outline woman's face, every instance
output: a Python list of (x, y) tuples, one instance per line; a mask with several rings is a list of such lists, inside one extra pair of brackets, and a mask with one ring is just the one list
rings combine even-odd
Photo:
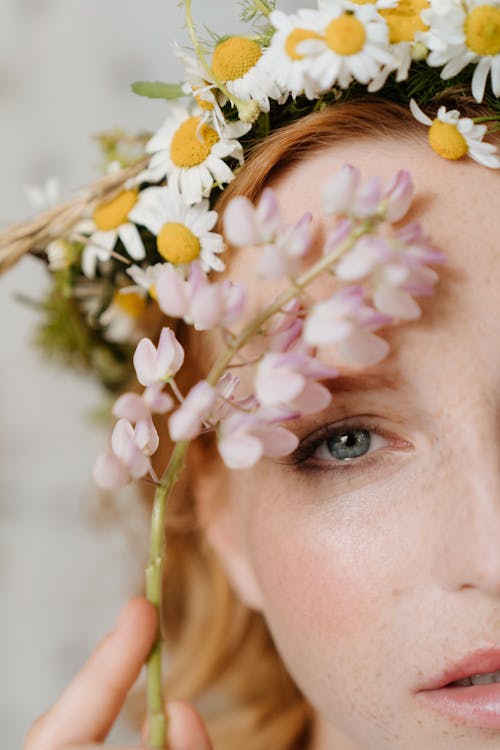
[[(480, 750), (499, 746), (500, 730), (471, 724), (434, 711), (418, 692), (447, 668), (480, 647), (500, 647), (500, 234), (500, 175), (471, 161), (451, 163), (437, 157), (426, 144), (369, 140), (320, 151), (273, 182), (286, 221), (295, 221), (308, 209), (316, 216), (318, 247), (328, 223), (321, 216), (321, 190), (325, 180), (345, 162), (361, 167), (364, 176), (380, 174), (387, 182), (400, 167), (412, 172), (418, 196), (407, 219), (420, 219), (435, 245), (447, 255), (448, 265), (436, 268), (440, 278), (433, 296), (416, 298), (423, 311), (420, 319), (379, 330), (392, 346), (388, 357), (370, 370), (344, 371), (356, 378), (347, 392), (335, 392), (329, 409), (290, 424), (303, 441), (323, 427), (370, 430), (371, 443), (365, 454), (348, 465), (334, 455), (326, 442), (298, 466), (266, 458), (249, 471), (221, 471), (217, 480), (228, 501), (206, 532), (225, 563), (238, 593), (250, 606), (262, 611), (287, 669), (318, 714), (314, 750)], [(232, 266), (233, 276), (251, 277), (255, 251), (239, 251)], [(253, 284), (255, 299), (269, 300), (271, 282)], [(340, 364), (333, 349), (324, 348), (319, 354), (323, 362)], [(314, 285), (314, 296), (324, 297), (327, 281)], [(365, 383), (361, 377), (367, 373), (378, 376)]]

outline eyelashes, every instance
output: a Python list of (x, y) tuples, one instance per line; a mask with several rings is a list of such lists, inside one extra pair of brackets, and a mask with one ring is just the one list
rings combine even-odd
[[(326, 425), (307, 437), (303, 439), (295, 451), (285, 458), (282, 462), (302, 472), (313, 471), (356, 472), (370, 468), (381, 461), (388, 452), (381, 449), (392, 443), (390, 439), (378, 422), (365, 418), (344, 424)], [(361, 456), (353, 457), (336, 458), (332, 453), (332, 444), (338, 437), (347, 436), (353, 433), (364, 433), (374, 437), (369, 438), (368, 451)], [(341, 440), (338, 446), (342, 449), (346, 444), (346, 440)]]

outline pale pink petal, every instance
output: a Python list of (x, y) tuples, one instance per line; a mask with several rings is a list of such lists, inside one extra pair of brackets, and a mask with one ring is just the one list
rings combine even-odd
[(371, 274), (376, 266), (392, 254), (389, 249), (386, 242), (383, 238), (370, 236), (366, 236), (361, 238), (353, 249), (342, 255), (338, 263), (335, 268), (336, 274), (341, 280), (354, 281), (362, 279)]
[(255, 432), (262, 443), (264, 454), (273, 457), (278, 457), (287, 455), (293, 451), (297, 446), (299, 442), (298, 436), (285, 428), (280, 426), (271, 426)]
[(401, 289), (386, 285), (382, 285), (376, 289), (373, 299), (375, 305), (378, 310), (385, 314), (390, 315), (406, 320), (412, 320), (420, 317), (422, 312), (420, 307), (408, 293)]
[(255, 465), (262, 455), (263, 451), (263, 447), (261, 441), (256, 437), (245, 433), (233, 434), (218, 439), (218, 450), (226, 466), (233, 469), (242, 469), (249, 468)]
[(192, 439), (198, 435), (201, 429), (203, 421), (207, 419), (215, 403), (217, 396), (217, 391), (208, 382), (203, 380), (196, 384), (190, 391), (181, 405), (170, 417), (168, 422), (170, 435), (173, 441), (186, 440)]
[(376, 213), (381, 199), (381, 182), (379, 176), (371, 177), (364, 185), (359, 188), (354, 199), (351, 209), (356, 216), (363, 217), (371, 216)]
[(132, 480), (125, 465), (110, 451), (98, 456), (93, 468), (93, 477), (96, 483), (104, 489), (117, 490), (127, 485)]
[(387, 201), (386, 217), (388, 222), (396, 222), (403, 218), (408, 211), (414, 196), (414, 185), (410, 173), (406, 170), (399, 170), (385, 192), (384, 197)]
[(308, 381), (300, 394), (290, 402), (292, 406), (302, 413), (307, 414), (320, 412), (330, 404), (332, 398), (331, 393), (325, 386), (313, 381)]
[(165, 314), (175, 318), (179, 318), (184, 317), (187, 313), (189, 302), (187, 290), (188, 286), (173, 267), (166, 265), (159, 274), (155, 285), (158, 304), (160, 308)]
[(132, 478), (137, 479), (141, 478), (151, 471), (151, 464), (150, 459), (138, 450), (133, 454), (130, 460), (128, 465), (128, 469)]
[(112, 452), (126, 464), (128, 461), (134, 446), (133, 440), (134, 436), (134, 429), (128, 420), (123, 418), (118, 420), (113, 430), (111, 440)]
[(142, 419), (146, 419), (150, 414), (150, 409), (142, 396), (134, 393), (125, 393), (118, 398), (113, 407), (112, 413), (117, 419), (122, 418), (126, 419), (132, 422), (136, 422)]
[(142, 398), (145, 402), (151, 413), (163, 414), (172, 409), (174, 405), (174, 400), (170, 395), (162, 391), (162, 385), (155, 385), (147, 388), (144, 392)]
[(173, 331), (167, 327), (163, 327), (160, 336), (157, 353), (158, 367), (164, 378), (174, 376), (181, 367), (184, 361), (185, 354), (182, 346), (177, 340)]
[(347, 217), (342, 217), (336, 224), (334, 228), (328, 236), (323, 249), (323, 255), (328, 255), (332, 252), (345, 240), (346, 240), (350, 233), (352, 228), (352, 220)]
[(289, 269), (289, 262), (286, 254), (283, 248), (274, 244), (268, 244), (263, 247), (259, 264), (257, 269), (259, 274), (265, 278), (270, 279), (276, 279), (288, 276), (291, 272)]
[(133, 361), (138, 381), (145, 386), (150, 386), (157, 382), (157, 350), (151, 341), (147, 338), (143, 338), (138, 344), (133, 357)]
[(141, 452), (148, 456), (154, 455), (159, 446), (159, 437), (151, 417), (147, 418), (147, 419), (139, 421), (134, 432), (134, 441)]
[(304, 326), (303, 337), (306, 342), (312, 346), (316, 345), (329, 344), (343, 340), (350, 335), (353, 329), (353, 323), (347, 319), (338, 319), (319, 314), (312, 313), (306, 320)]
[(376, 364), (386, 357), (390, 348), (388, 342), (365, 329), (357, 329), (352, 335), (343, 341), (338, 343), (337, 347), (346, 364), (354, 366), (362, 366), (364, 367)]
[(243, 313), (246, 299), (246, 292), (243, 284), (226, 279), (221, 284), (221, 290), (224, 303), (224, 313), (223, 322), (228, 324), (239, 319)]
[(237, 196), (227, 203), (223, 218), (224, 234), (228, 242), (234, 246), (256, 245), (260, 243), (261, 237), (255, 214), (255, 208), (249, 199), (244, 196)]
[(257, 397), (262, 404), (269, 405), (288, 401), (299, 395), (305, 385), (305, 378), (299, 373), (283, 370), (276, 370), (261, 368), (259, 366), (255, 380), (255, 392)]
[(310, 248), (312, 241), (311, 225), (312, 225), (313, 216), (311, 212), (306, 212), (293, 227), (291, 235), (287, 243), (288, 254), (293, 257), (302, 257)]
[(278, 201), (275, 193), (272, 189), (267, 187), (263, 191), (258, 204), (256, 212), (257, 221), (260, 227), (261, 240), (268, 242), (272, 240), (279, 228), (281, 223)]
[(344, 164), (340, 170), (329, 180), (325, 186), (323, 193), (323, 205), (324, 213), (329, 214), (344, 214), (349, 212), (360, 178), (360, 170), (348, 164)]
[(216, 283), (207, 283), (204, 288), (200, 289), (192, 296), (189, 311), (189, 317), (193, 322), (195, 330), (208, 330), (218, 325), (223, 317), (223, 303), (220, 285)]

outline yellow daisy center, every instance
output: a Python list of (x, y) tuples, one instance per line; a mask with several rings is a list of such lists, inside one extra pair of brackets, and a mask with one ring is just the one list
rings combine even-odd
[(452, 160), (457, 160), (464, 156), (468, 151), (468, 146), (466, 140), (454, 124), (444, 122), (436, 118), (430, 127), (428, 133), (429, 142), (434, 151), (444, 158)]
[(200, 255), (201, 245), (199, 238), (187, 227), (184, 224), (175, 222), (167, 222), (160, 231), (157, 238), (158, 251), (163, 258), (172, 263), (188, 263), (194, 260)]
[(115, 198), (100, 205), (95, 209), (93, 217), (95, 224), (100, 231), (108, 231), (116, 229), (128, 221), (128, 215), (137, 202), (138, 198), (138, 190), (122, 190)]
[(304, 55), (300, 54), (297, 50), (297, 46), (302, 42), (309, 39), (317, 39), (321, 38), (319, 34), (311, 30), (296, 28), (287, 36), (285, 44), (285, 51), (289, 58), (293, 60), (300, 60), (304, 59)]
[(464, 26), (464, 30), (468, 47), (476, 54), (486, 56), (500, 54), (500, 8), (485, 4), (476, 7), (467, 15)]
[(389, 8), (380, 10), (380, 14), (384, 17), (388, 25), (389, 31), (389, 40), (391, 44), (403, 42), (410, 42), (414, 40), (416, 32), (421, 31), (426, 31), (429, 27), (425, 24), (421, 18), (421, 12), (429, 7), (429, 0), (401, 0), (395, 8)]
[(113, 303), (122, 311), (131, 317), (136, 318), (140, 317), (145, 311), (147, 304), (143, 296), (135, 292), (125, 293), (121, 293), (118, 289), (113, 296)]
[(155, 284), (152, 284), (149, 288), (148, 292), (150, 296), (153, 300), (157, 301), (157, 297), (156, 286)]
[(260, 46), (256, 41), (240, 36), (234, 36), (220, 43), (216, 48), (213, 55), (212, 64), (212, 68), (216, 77), (222, 81), (232, 81), (243, 77), (249, 70), (255, 66), (262, 54), (262, 50)]
[(326, 29), (325, 36), (328, 47), (334, 52), (339, 55), (347, 56), (358, 53), (363, 49), (366, 38), (366, 32), (363, 24), (356, 18), (354, 14), (344, 13), (344, 14), (330, 22)]
[(219, 137), (214, 129), (204, 123), (200, 128), (201, 117), (190, 117), (180, 125), (173, 136), (170, 148), (170, 155), (173, 163), (180, 168), (188, 168), (196, 166), (204, 162), (209, 155), (212, 147), (219, 139)]

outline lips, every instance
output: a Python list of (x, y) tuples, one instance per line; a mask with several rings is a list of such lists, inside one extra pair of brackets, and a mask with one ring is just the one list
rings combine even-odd
[(475, 651), (467, 656), (462, 660), (449, 667), (421, 690), (426, 691), (439, 689), (453, 682), (475, 674), (494, 672), (500, 670), (500, 647), (493, 648), (487, 647)]

